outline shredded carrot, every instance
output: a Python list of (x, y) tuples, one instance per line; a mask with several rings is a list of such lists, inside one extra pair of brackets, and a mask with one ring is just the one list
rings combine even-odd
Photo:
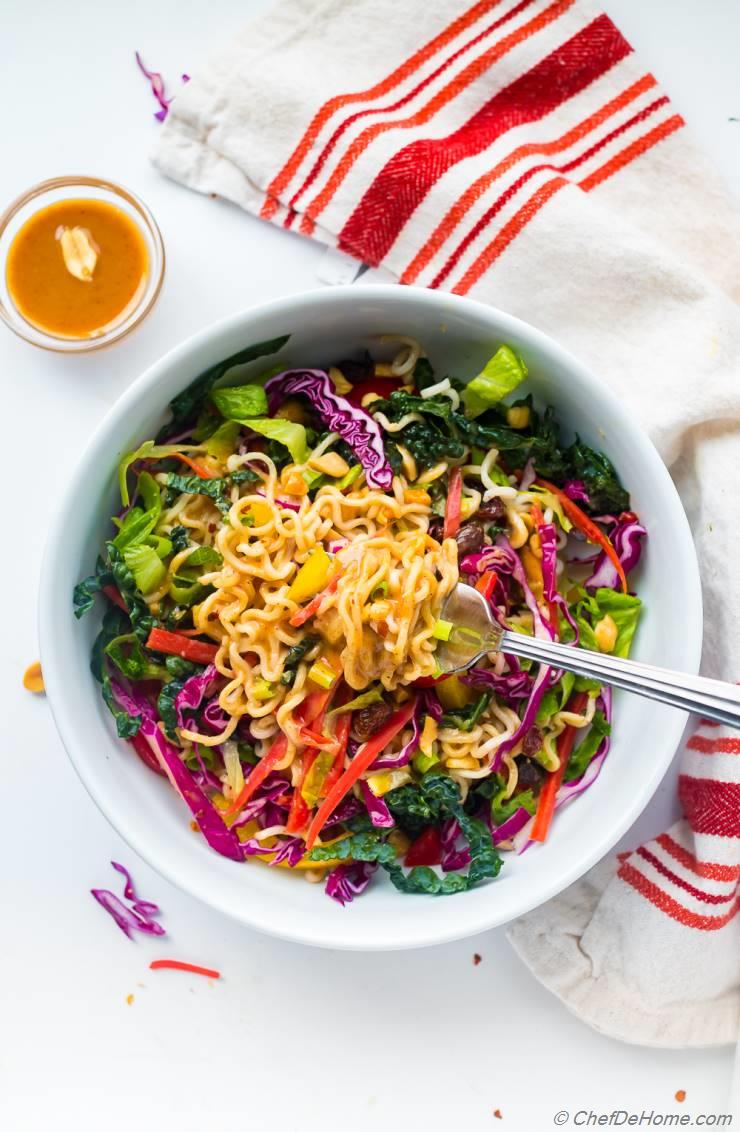
[(220, 978), (220, 972), (215, 970), (173, 959), (153, 960), (149, 965), (151, 970), (168, 969), (183, 971), (204, 976), (205, 977), (216, 979)]
[(172, 453), (169, 458), (177, 459), (189, 466), (194, 473), (200, 478), (205, 479), (209, 479), (218, 478), (218, 474), (210, 471), (183, 453)]

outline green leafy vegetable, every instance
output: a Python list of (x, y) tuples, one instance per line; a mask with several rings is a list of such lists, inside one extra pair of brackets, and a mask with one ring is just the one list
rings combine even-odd
[(170, 402), (171, 419), (160, 432), (157, 439), (182, 431), (185, 426), (195, 422), (216, 382), (235, 366), (245, 364), (260, 357), (278, 352), (287, 342), (290, 336), (285, 335), (275, 339), (251, 345), (209, 368)]
[(166, 574), (166, 567), (152, 547), (142, 544), (128, 546), (122, 552), (123, 560), (133, 576), (137, 589), (144, 595), (150, 593), (160, 585)]
[(231, 505), (226, 495), (230, 488), (230, 482), (228, 478), (203, 479), (195, 475), (182, 475), (175, 473), (168, 473), (166, 482), (168, 487), (177, 493), (198, 494), (209, 497), (223, 514), (228, 514)]
[(294, 463), (301, 464), (307, 461), (310, 455), (305, 426), (278, 418), (249, 418), (239, 422), (254, 431), (286, 447), (289, 451)]
[(261, 386), (248, 384), (239, 386), (227, 387), (222, 387), (213, 391), (211, 395), (211, 400), (222, 416), (229, 421), (238, 422), (244, 418), (265, 416), (268, 411), (267, 395)]
[(133, 681), (149, 679), (169, 679), (166, 667), (153, 662), (134, 633), (125, 633), (110, 640), (104, 647), (104, 653), (125, 677)]
[(199, 546), (189, 555), (185, 561), (188, 568), (201, 567), (203, 572), (218, 569), (223, 563), (223, 557), (215, 548), (207, 546)]
[(413, 374), (413, 382), (417, 389), (423, 390), (435, 384), (436, 380), (433, 369), (427, 357), (420, 357), (416, 363)]
[(570, 756), (564, 776), (566, 782), (580, 778), (587, 768), (599, 747), (603, 738), (611, 733), (611, 728), (603, 712), (599, 710), (595, 713), (589, 730)]
[(485, 692), (479, 696), (477, 700), (454, 712), (443, 714), (442, 721), (443, 726), (454, 727), (461, 731), (466, 732), (472, 731), (489, 703), (493, 693)]
[(566, 452), (565, 456), (570, 478), (582, 480), (589, 497), (589, 508), (595, 515), (629, 510), (630, 501), (629, 494), (623, 487), (611, 462), (605, 454), (596, 451), (577, 440)]
[(141, 642), (145, 643), (152, 628), (159, 623), (149, 609), (138, 588), (134, 577), (118, 548), (110, 542), (106, 544), (112, 577), (128, 608), (131, 626), (134, 633)]
[(74, 587), (73, 594), (73, 605), (75, 616), (79, 619), (93, 608), (95, 596), (105, 587), (113, 584), (113, 576), (102, 558), (98, 556), (96, 564), (95, 573), (85, 578)]
[(206, 441), (205, 446), (206, 452), (215, 459), (225, 462), (234, 452), (241, 427), (237, 421), (228, 420), (215, 430)]
[(469, 417), (476, 417), (511, 393), (526, 378), (528, 371), (526, 365), (509, 346), (503, 344), (486, 364), (483, 370), (466, 385), (462, 395), (462, 399)]
[(347, 838), (322, 846), (315, 846), (307, 855), (309, 860), (315, 861), (340, 860), (353, 860), (376, 863), (387, 865), (395, 861), (395, 849), (379, 834), (371, 829), (353, 833)]
[(283, 667), (283, 671), (280, 682), (284, 685), (291, 686), (294, 682), (298, 665), (305, 655), (319, 643), (320, 638), (309, 634), (303, 638), (300, 642), (290, 648), (286, 656)]
[(137, 734), (141, 723), (141, 714), (131, 715), (119, 706), (114, 698), (111, 683), (111, 679), (106, 662), (106, 649), (114, 641), (126, 633), (129, 626), (129, 621), (125, 614), (115, 606), (111, 606), (105, 613), (100, 631), (93, 645), (90, 667), (95, 678), (100, 684), (103, 699), (115, 719), (118, 737), (130, 738)]
[(584, 590), (579, 591), (585, 595), (571, 607), (580, 630), (582, 646), (598, 652), (598, 645), (594, 632), (594, 626), (606, 615), (611, 616), (617, 627), (617, 637), (612, 654), (621, 657), (628, 657), (642, 608), (642, 601), (635, 596), (624, 594), (605, 588), (599, 588), (592, 594), (586, 594)]
[(526, 809), (528, 813), (534, 814), (537, 807), (537, 800), (534, 796), (532, 790), (523, 791), (506, 800), (506, 784), (499, 774), (495, 774), (487, 781), (495, 784), (495, 789), (491, 796), (490, 805), (492, 820), (495, 826), (500, 826), (520, 808)]
[(190, 541), (188, 530), (184, 526), (178, 525), (173, 528), (170, 533), (170, 539), (172, 543), (175, 555), (188, 547)]

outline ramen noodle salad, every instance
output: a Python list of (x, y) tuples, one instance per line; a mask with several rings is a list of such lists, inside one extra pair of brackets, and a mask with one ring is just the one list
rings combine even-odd
[[(563, 439), (552, 407), (541, 410), (520, 387), (528, 375), (524, 361), (507, 345), (498, 345), (480, 373), (441, 374), (412, 337), (385, 336), (351, 359), (338, 358), (325, 370), (274, 365), (287, 337), (249, 347), (208, 371), (174, 399), (165, 428), (123, 458), (118, 471), (120, 502), (94, 573), (74, 589), (77, 617), (99, 602), (104, 617), (92, 653), (92, 669), (119, 732), (151, 771), (169, 778), (210, 848), (231, 859), (300, 870), (342, 905), (363, 891), (380, 868), (403, 893), (452, 894), (499, 874), (502, 850), (519, 852), (548, 837), (555, 811), (593, 784), (608, 753), (612, 718), (610, 691), (594, 682), (498, 653), (461, 675), (442, 676), (434, 652), (451, 628), (442, 615), (446, 599), (460, 579), (481, 591), (499, 622), (514, 631), (627, 656), (642, 606), (627, 578), (640, 559), (645, 532), (609, 459), (577, 438)], [(224, 385), (234, 367), (261, 359), (248, 383)]]

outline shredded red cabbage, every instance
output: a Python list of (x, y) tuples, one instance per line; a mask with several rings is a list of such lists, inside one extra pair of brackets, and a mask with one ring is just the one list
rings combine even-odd
[(377, 863), (357, 861), (338, 865), (328, 874), (325, 889), (326, 894), (343, 906), (365, 891), (377, 867)]
[[(609, 536), (626, 575), (637, 566), (640, 560), (642, 551), (642, 541), (647, 535), (646, 529), (632, 512), (627, 512), (614, 519), (614, 524), (609, 532)], [(603, 550), (596, 558), (593, 573), (585, 583), (586, 589), (608, 588), (618, 590), (621, 584), (616, 569)]]
[(457, 819), (451, 818), (444, 822), (440, 830), (442, 854), (441, 867), (444, 872), (457, 871), (466, 867), (470, 864), (471, 858), (469, 847), (465, 844), (458, 849), (457, 842), (463, 836)]
[(158, 725), (156, 716), (149, 702), (142, 696), (127, 692), (118, 682), (112, 680), (111, 685), (114, 696), (121, 706), (131, 714), (140, 714), (142, 718), (140, 733), (146, 738), (159, 762), (173, 786), (185, 801), (209, 846), (222, 855), (233, 860), (243, 860), (242, 847), (233, 831), (228, 828), (219, 814), (180, 757), (180, 752), (168, 742)]
[(218, 676), (218, 672), (214, 665), (209, 665), (201, 673), (193, 674), (183, 685), (176, 697), (174, 703), (178, 725), (182, 727), (188, 726), (184, 717), (184, 710), (196, 711), (201, 705), (211, 683)]
[(499, 826), (492, 829), (492, 836), (495, 844), (514, 838), (516, 834), (520, 832), (531, 820), (531, 814), (523, 807), (519, 807), (510, 817)]
[(581, 480), (573, 479), (566, 482), (562, 488), (563, 493), (574, 502), (590, 505), (590, 498), (587, 492), (584, 484)]
[[(166, 97), (165, 83), (161, 73), (148, 70), (144, 64), (140, 53), (136, 51), (135, 56), (138, 67), (149, 81), (152, 93), (161, 108), (153, 115), (159, 122), (163, 122), (167, 116), (172, 99)], [(184, 73), (181, 76), (181, 80), (184, 84), (190, 81), (190, 76)]]
[(521, 670), (499, 675), (489, 670), (474, 668), (459, 676), (462, 682), (472, 687), (490, 689), (498, 695), (508, 703), (528, 698), (532, 689), (532, 677), (526, 672)]
[(161, 913), (156, 904), (138, 899), (130, 873), (124, 866), (117, 862), (111, 861), (112, 866), (125, 877), (124, 898), (131, 903), (131, 908), (127, 907), (118, 896), (109, 890), (101, 889), (90, 889), (91, 893), (99, 904), (108, 912), (127, 937), (133, 940), (133, 932), (138, 931), (144, 934), (163, 936), (166, 930), (153, 918)]
[(338, 434), (352, 449), (364, 469), (367, 482), (372, 488), (389, 489), (392, 485), (393, 473), (386, 456), (380, 428), (371, 416), (336, 393), (333, 384), (327, 374), (320, 370), (288, 370), (270, 379), (265, 385), (270, 415), (274, 413), (287, 395), (302, 394), (308, 399), (330, 429)]
[(368, 784), (366, 780), (360, 780), (360, 786), (367, 811), (373, 826), (380, 828), (391, 828), (394, 824), (394, 820), (385, 802), (382, 798), (375, 795)]
[(541, 524), (538, 530), (542, 552), (542, 560), (541, 564), (543, 577), (545, 599), (556, 606), (570, 625), (575, 635), (572, 644), (577, 645), (580, 639), (580, 631), (577, 622), (573, 616), (565, 599), (558, 591), (557, 582), (557, 532), (554, 524)]

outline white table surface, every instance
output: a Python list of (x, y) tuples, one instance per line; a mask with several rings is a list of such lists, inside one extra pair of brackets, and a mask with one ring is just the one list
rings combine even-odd
[[(682, 1112), (727, 1112), (733, 1051), (675, 1052), (634, 1048), (600, 1036), (584, 1026), (531, 978), (498, 930), (465, 942), (419, 952), (366, 956), (301, 948), (253, 934), (181, 894), (133, 856), (92, 804), (65, 757), (45, 702), (22, 691), (20, 674), (37, 655), (35, 612), (37, 581), (47, 524), (82, 445), (109, 405), (146, 366), (193, 331), (249, 304), (314, 286), (320, 250), (304, 239), (271, 229), (224, 204), (196, 196), (160, 178), (147, 160), (156, 130), (148, 88), (133, 67), (134, 48), (171, 79), (197, 70), (201, 58), (265, 3), (261, 0), (6, 0), (2, 12), (0, 84), (3, 112), (0, 202), (46, 176), (85, 171), (122, 181), (144, 197), (161, 223), (168, 254), (168, 278), (156, 311), (138, 332), (114, 349), (82, 358), (45, 355), (0, 329), (4, 437), (2, 471), (4, 527), (2, 680), (7, 700), (0, 721), (3, 800), (0, 828), (0, 1128), (7, 1132), (211, 1129), (223, 1118), (240, 1118), (240, 1126), (311, 1132), (338, 1124), (362, 1131), (411, 1120), (433, 1131), (454, 1125), (468, 1132), (496, 1127), (533, 1132), (549, 1127), (557, 1110), (628, 1108), (676, 1112), (675, 1091), (687, 1090)], [(740, 8), (734, 0), (610, 0), (606, 8), (663, 81), (698, 138), (740, 197), (740, 121), (740, 84), (737, 77)], [(116, 886), (110, 858), (130, 863), (142, 894), (161, 903), (170, 939), (165, 945), (126, 940), (87, 894), (90, 886)], [(149, 959), (167, 952), (221, 968), (222, 982), (147, 971)], [(673, 810), (673, 773), (624, 843), (631, 844), (665, 826)]]

